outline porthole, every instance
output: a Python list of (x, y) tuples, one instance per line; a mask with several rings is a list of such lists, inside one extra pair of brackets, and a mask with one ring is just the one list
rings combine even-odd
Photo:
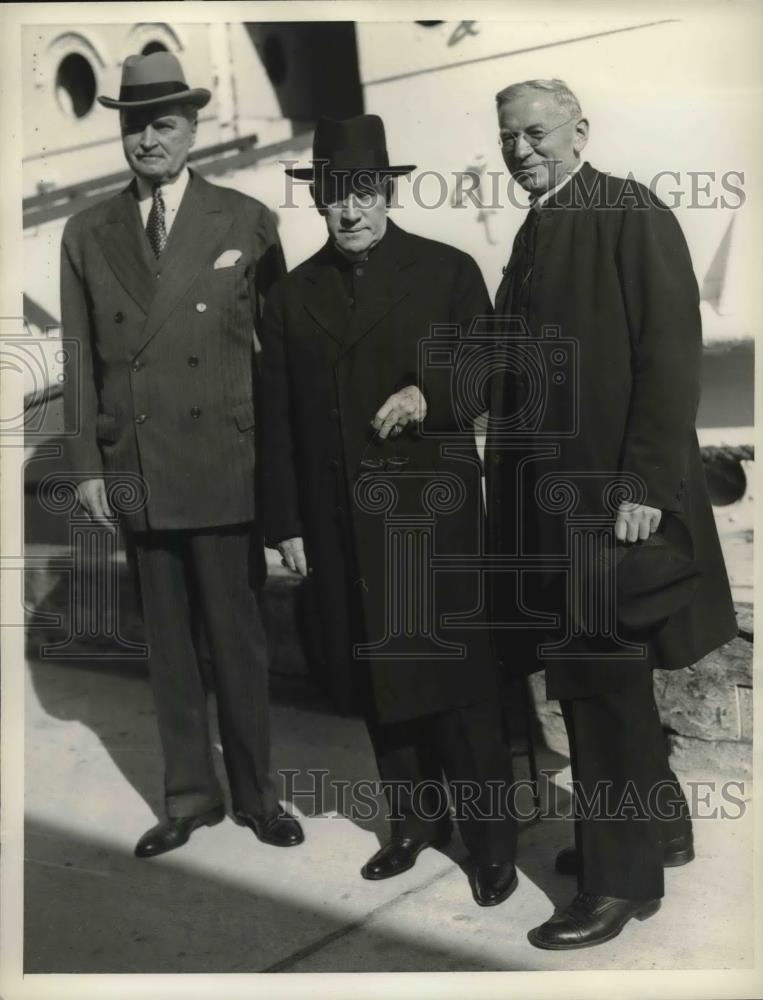
[(89, 60), (81, 54), (74, 52), (65, 56), (58, 67), (55, 80), (56, 98), (60, 108), (71, 117), (82, 118), (89, 113), (95, 102), (97, 85), (95, 73)]

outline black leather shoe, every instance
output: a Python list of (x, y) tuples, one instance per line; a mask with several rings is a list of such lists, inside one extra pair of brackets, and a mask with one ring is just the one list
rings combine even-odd
[(530, 931), (527, 936), (530, 943), (539, 948), (553, 950), (567, 950), (593, 946), (610, 940), (617, 936), (632, 917), (643, 921), (656, 913), (661, 905), (661, 899), (645, 900), (633, 900), (582, 893), (578, 893), (569, 906), (546, 922)]
[(297, 819), (285, 810), (281, 809), (264, 820), (259, 820), (245, 813), (236, 813), (236, 819), (240, 824), (249, 827), (260, 841), (273, 846), (286, 847), (296, 846), (304, 841), (304, 833)]
[(501, 864), (477, 864), (474, 873), (472, 887), (473, 897), (479, 906), (494, 906), (500, 904), (509, 897), (518, 886), (518, 880), (515, 866), (512, 861)]
[(165, 819), (145, 833), (138, 842), (134, 852), (137, 857), (143, 858), (156, 856), (173, 850), (185, 844), (189, 839), (192, 832), (201, 826), (210, 826), (220, 823), (225, 817), (225, 810), (223, 806), (219, 806), (196, 816)]
[(389, 878), (405, 872), (413, 867), (419, 853), (424, 849), (431, 846), (438, 847), (446, 846), (450, 839), (449, 832), (432, 841), (428, 840), (421, 840), (407, 837), (399, 838), (394, 838), (373, 855), (361, 869), (361, 874), (364, 879), (371, 880), (379, 880)]
[[(663, 867), (675, 867), (684, 865), (692, 861), (695, 856), (693, 845), (693, 836), (690, 830), (689, 833), (672, 838), (663, 843)], [(575, 847), (568, 847), (559, 852), (555, 860), (555, 869), (559, 874), (572, 876), (577, 874), (577, 855)]]

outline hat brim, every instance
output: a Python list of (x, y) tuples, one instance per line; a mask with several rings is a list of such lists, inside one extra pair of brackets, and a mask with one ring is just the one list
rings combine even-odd
[(402, 166), (376, 167), (366, 167), (362, 166), (350, 167), (323, 167), (316, 171), (314, 167), (306, 168), (286, 168), (285, 173), (291, 177), (302, 180), (311, 181), (315, 179), (316, 174), (330, 174), (334, 172), (345, 175), (358, 173), (383, 177), (400, 176), (407, 174), (416, 169), (416, 165), (400, 165)]
[(165, 105), (174, 105), (184, 103), (191, 103), (198, 109), (207, 105), (211, 99), (212, 95), (210, 91), (204, 88), (195, 88), (168, 95), (136, 101), (123, 101), (103, 96), (98, 96), (97, 100), (103, 106), (110, 109), (136, 109), (146, 107), (159, 107)]

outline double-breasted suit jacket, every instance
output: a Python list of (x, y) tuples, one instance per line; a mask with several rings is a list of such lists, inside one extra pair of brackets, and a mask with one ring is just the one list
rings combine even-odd
[[(293, 536), (303, 536), (319, 602), (330, 685), (338, 705), (346, 710), (365, 706), (352, 696), (361, 677), (370, 683), (371, 702), (380, 723), (408, 719), (496, 697), (494, 657), (482, 617), (484, 607), (478, 571), (459, 570), (458, 556), (474, 559), (484, 545), (480, 465), (471, 428), (465, 431), (457, 421), (450, 365), (429, 369), (420, 360), (421, 343), (432, 338), (435, 324), (468, 333), (474, 319), (492, 311), (482, 276), (472, 258), (452, 247), (407, 233), (388, 220), (386, 234), (354, 276), (355, 309), (350, 307), (335, 253), (328, 244), (279, 282), (267, 299), (263, 328), (263, 461), (265, 468), (264, 535), (273, 544)], [(411, 383), (422, 387), (429, 410), (421, 429), (375, 444), (369, 430), (374, 415), (391, 394)], [(374, 646), (353, 657), (354, 643)], [(435, 567), (429, 557), (452, 559)]]
[[(569, 484), (576, 517), (605, 514), (604, 487), (625, 472), (643, 487), (645, 503), (685, 522), (701, 576), (692, 600), (647, 640), (647, 662), (653, 667), (678, 668), (692, 664), (736, 634), (734, 610), (702, 466), (695, 425), (700, 386), (702, 341), (698, 291), (687, 246), (675, 216), (643, 185), (604, 174), (585, 164), (540, 210), (535, 220), (534, 253), (528, 263), (518, 239), (496, 299), (496, 315), (505, 318), (518, 312), (526, 324), (525, 348), (534, 349), (542, 384), (530, 387), (528, 370), (495, 381), (486, 456), (490, 537), (494, 549), (553, 557), (567, 552), (565, 503), (555, 510), (550, 477)], [(549, 639), (540, 631), (501, 633), (505, 659), (530, 669), (546, 668), (547, 691), (552, 698), (581, 697), (623, 685), (634, 672), (633, 661), (614, 656), (586, 659), (586, 651), (601, 652), (581, 637), (572, 656), (537, 660), (534, 653), (538, 643)], [(525, 450), (507, 447), (507, 437), (497, 432), (499, 418), (534, 411)], [(554, 603), (551, 589), (534, 588), (530, 578), (526, 593), (545, 594), (549, 603), (533, 610), (558, 612), (563, 628), (567, 609)], [(519, 537), (515, 534), (517, 501), (524, 510)], [(532, 411), (532, 392), (543, 405)]]
[[(64, 398), (68, 425), (78, 431), (70, 446), (71, 463), (78, 474), (132, 474), (144, 478), (148, 493), (146, 506), (124, 515), (128, 529), (193, 529), (252, 521), (255, 514), (254, 334), (266, 289), (285, 269), (273, 218), (263, 204), (236, 191), (211, 184), (193, 171), (159, 263), (152, 256), (142, 225), (133, 183), (119, 194), (72, 217), (65, 227), (62, 245), (62, 319), (64, 336), (79, 342), (79, 369), (71, 365)], [(235, 265), (215, 268), (214, 263), (227, 249), (239, 252)]]

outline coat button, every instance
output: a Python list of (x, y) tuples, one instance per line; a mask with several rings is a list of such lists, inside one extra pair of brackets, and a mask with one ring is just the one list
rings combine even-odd
[(139, 413), (135, 418), (135, 424), (141, 424), (145, 422), (148, 416), (144, 413)]
[(124, 318), (124, 313), (121, 311), (117, 311), (114, 315), (114, 320), (118, 323), (122, 323), (125, 317)]
[(206, 311), (207, 307), (206, 303), (202, 302), (197, 302), (195, 308), (197, 312), (202, 313)]
[(197, 406), (193, 406), (190, 411), (190, 416), (193, 418), (199, 418), (201, 415), (201, 408)]
[(134, 361), (131, 366), (131, 372), (137, 372), (141, 370), (143, 366), (142, 362), (138, 361)]
[(187, 362), (190, 367), (197, 367), (199, 363), (199, 359), (196, 355), (192, 355), (188, 357)]
[(364, 269), (361, 267), (356, 267), (355, 272), (356, 276), (361, 277), (364, 275)]

